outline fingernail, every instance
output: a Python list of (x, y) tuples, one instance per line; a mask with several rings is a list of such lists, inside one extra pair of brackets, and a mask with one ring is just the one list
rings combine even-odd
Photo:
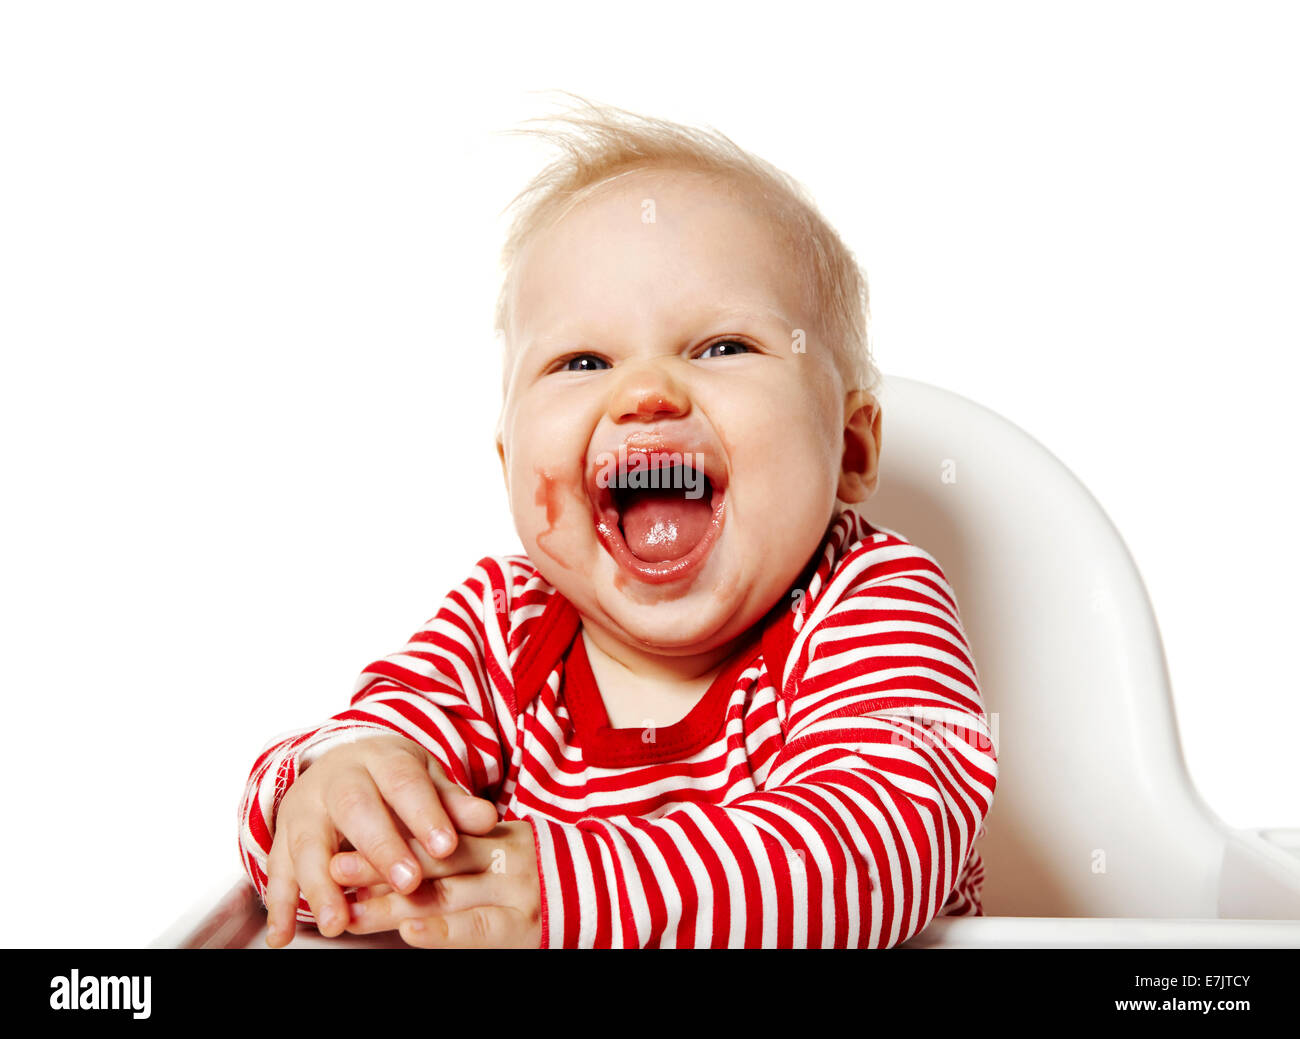
[(338, 856), (337, 863), (338, 868), (346, 875), (352, 875), (358, 872), (358, 856), (350, 854), (347, 854)]
[(339, 922), (337, 911), (332, 907), (323, 909), (319, 919), (320, 924), (323, 929), (333, 929)]
[(390, 869), (390, 876), (393, 886), (402, 891), (415, 881), (417, 875), (414, 869), (405, 863), (399, 862)]
[(449, 830), (442, 828), (434, 831), (430, 839), (431, 847), (435, 855), (442, 855), (450, 851), (454, 841), (454, 836)]
[(425, 925), (424, 921), (417, 919), (412, 919), (407, 921), (407, 925), (411, 931), (419, 933), (425, 931)]
[(350, 907), (352, 919), (356, 921), (362, 918), (365, 913), (365, 903), (353, 902)]

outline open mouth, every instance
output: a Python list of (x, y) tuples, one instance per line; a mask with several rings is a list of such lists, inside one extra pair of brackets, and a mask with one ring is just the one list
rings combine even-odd
[(646, 453), (640, 466), (620, 466), (603, 480), (593, 478), (590, 483), (598, 535), (616, 562), (642, 580), (655, 583), (679, 579), (703, 564), (721, 529), (725, 512), (725, 473), (695, 462), (700, 456)]

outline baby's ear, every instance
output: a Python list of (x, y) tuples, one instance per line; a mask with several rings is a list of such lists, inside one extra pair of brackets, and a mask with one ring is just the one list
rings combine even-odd
[(854, 390), (846, 397), (843, 457), (837, 492), (838, 500), (851, 504), (864, 501), (874, 493), (879, 480), (879, 459), (882, 442), (882, 411), (879, 401), (866, 390)]

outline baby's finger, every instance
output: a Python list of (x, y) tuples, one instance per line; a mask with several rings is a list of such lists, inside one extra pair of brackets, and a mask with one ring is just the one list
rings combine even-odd
[[(380, 794), (396, 815), (418, 839), (423, 847), (433, 856), (440, 857), (450, 853), (456, 846), (455, 829), (440, 798), (433, 772), (419, 759), (410, 754), (396, 752), (368, 765), (369, 771)], [(407, 890), (407, 885), (394, 881), (394, 887)]]
[(337, 845), (332, 836), (327, 842), (318, 831), (290, 826), (285, 835), (297, 883), (308, 902), (321, 934), (330, 937), (338, 935), (345, 929), (348, 919), (347, 903), (339, 887), (330, 879), (328, 874), (329, 860)]
[(495, 827), (500, 818), (495, 805), (486, 799), (474, 796), (448, 777), (438, 760), (430, 758), (429, 773), (437, 790), (438, 795), (456, 830), (465, 834), (483, 835)]
[[(386, 886), (386, 880), (380, 872), (366, 860), (362, 854), (355, 852), (341, 852), (332, 857), (330, 863), (330, 876), (337, 883), (347, 886), (355, 886), (363, 890), (374, 888), (382, 884)], [(411, 844), (413, 850), (420, 846), (413, 840)], [(373, 889), (367, 897), (374, 897)]]
[(272, 845), (268, 861), (266, 895), (268, 927), (266, 942), (271, 948), (278, 948), (288, 944), (294, 936), (296, 916), (299, 899), (299, 889), (295, 880), (292, 864), (287, 851), (287, 843), (278, 833)]
[[(347, 777), (327, 793), (327, 806), (337, 827), (362, 856), (381, 871), (383, 880), (398, 890), (409, 892), (414, 890), (420, 882), (420, 863), (400, 834), (367, 770)], [(329, 878), (329, 855), (321, 864), (321, 875)], [(346, 912), (342, 920), (346, 924)]]
[(519, 911), (503, 906), (482, 905), (447, 914), (404, 919), (399, 926), (399, 934), (407, 944), (424, 948), (497, 948), (534, 947), (525, 938), (524, 916)]
[[(412, 838), (408, 844), (419, 865), (422, 878), (435, 878), (480, 872), (486, 868), (482, 860), (483, 848), (478, 845), (482, 838), (463, 836), (456, 850), (446, 858), (434, 859)], [(383, 873), (370, 862), (363, 853), (356, 851), (335, 853), (330, 862), (330, 877), (341, 885), (361, 887), (387, 883)]]
[(492, 883), (494, 879), (482, 874), (457, 876), (427, 881), (413, 894), (408, 895), (392, 892), (353, 904), (349, 932), (363, 934), (396, 929), (403, 919), (455, 912), (477, 905), (492, 904), (499, 895), (499, 886)]

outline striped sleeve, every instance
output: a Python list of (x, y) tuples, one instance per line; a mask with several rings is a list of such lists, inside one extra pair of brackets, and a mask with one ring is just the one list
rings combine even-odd
[[(241, 862), (259, 894), (265, 901), (266, 871), (278, 807), (291, 784), (318, 756), (341, 744), (380, 733), (397, 733), (419, 744), (439, 761), (449, 777), (470, 793), (493, 800), (503, 779), (513, 740), (512, 705), (500, 697), (501, 684), (492, 677), (506, 673), (512, 600), (520, 577), (508, 557), (480, 559), (472, 575), (448, 594), (437, 612), (399, 651), (369, 665), (357, 680), (349, 707), (319, 726), (277, 738), (259, 754), (248, 779), (240, 808), (239, 835)], [(300, 898), (298, 920), (312, 922), (307, 901)]]
[[(973, 661), (950, 588), (934, 558), (892, 534), (876, 534), (847, 553), (805, 612), (779, 685), (778, 715), (784, 742), (757, 790), (723, 804), (682, 803), (655, 819), (583, 817), (571, 825), (533, 817), (543, 886), (544, 945), (555, 947), (893, 947), (920, 932), (940, 911), (955, 889), (993, 797), (998, 769)], [(975, 893), (957, 892), (951, 910)]]

